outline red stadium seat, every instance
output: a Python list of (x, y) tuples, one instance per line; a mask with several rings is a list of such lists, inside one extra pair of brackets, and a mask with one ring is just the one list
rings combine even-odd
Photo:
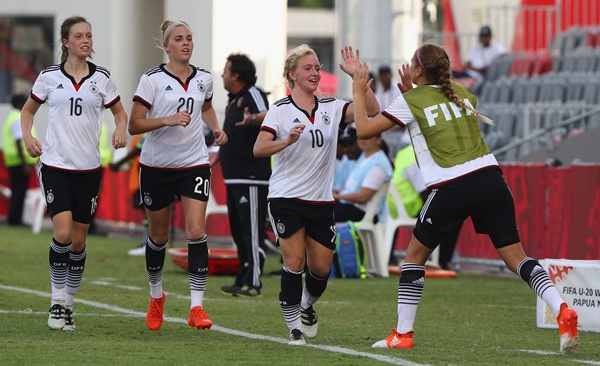
[(538, 75), (546, 73), (552, 71), (553, 63), (553, 58), (544, 51), (539, 53), (535, 58), (533, 64), (531, 75)]

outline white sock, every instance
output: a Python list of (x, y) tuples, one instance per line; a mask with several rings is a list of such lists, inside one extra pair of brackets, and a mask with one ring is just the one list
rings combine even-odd
[(418, 305), (398, 304), (398, 320), (396, 330), (399, 334), (404, 334), (408, 332), (413, 331)]
[(52, 285), (52, 291), (51, 303), (52, 305), (57, 304), (59, 304), (64, 305), (65, 301), (66, 294), (65, 285), (61, 288), (56, 288), (56, 287)]
[(162, 281), (160, 281), (156, 284), (150, 284), (150, 296), (153, 298), (158, 299), (162, 298), (163, 291), (162, 286)]
[(73, 307), (74, 300), (75, 296), (68, 293), (66, 293), (64, 305), (67, 308), (72, 309)]
[(197, 306), (202, 306), (203, 302), (204, 292), (205, 291), (191, 290), (191, 302), (190, 309)]

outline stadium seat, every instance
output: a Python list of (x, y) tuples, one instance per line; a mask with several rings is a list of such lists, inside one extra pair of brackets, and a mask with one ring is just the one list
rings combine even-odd
[(533, 68), (533, 63), (534, 59), (532, 55), (528, 53), (521, 53), (515, 57), (512, 63), (510, 71), (510, 75), (515, 76), (521, 76), (526, 75), (526, 76), (530, 75)]
[(525, 87), (524, 103), (533, 103), (537, 102), (540, 94), (540, 90), (541, 78), (537, 75), (533, 75), (528, 81)]
[(553, 58), (545, 52), (542, 52), (537, 54), (533, 61), (533, 64), (530, 76), (531, 75), (537, 75), (544, 74), (553, 70)]
[(500, 56), (493, 60), (491, 64), (488, 68), (485, 78), (486, 81), (494, 81), (498, 79), (503, 76), (509, 76), (510, 70), (513, 60), (514, 55), (507, 53)]
[(513, 103), (521, 104), (526, 102), (527, 86), (529, 84), (529, 80), (525, 75), (520, 77), (516, 78), (512, 86), (513, 93), (511, 99)]
[(497, 103), (510, 103), (512, 95), (512, 88), (517, 77), (511, 76), (505, 76), (498, 80), (497, 84), (498, 86), (498, 94)]

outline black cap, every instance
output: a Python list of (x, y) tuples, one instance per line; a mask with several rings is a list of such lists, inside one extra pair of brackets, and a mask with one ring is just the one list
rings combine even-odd
[(383, 65), (379, 67), (378, 72), (381, 73), (389, 73), (391, 72), (391, 68), (390, 67), (386, 65)]
[(491, 36), (492, 34), (491, 28), (488, 26), (486, 25), (481, 27), (479, 32), (479, 36)]
[(14, 107), (12, 108), (20, 109), (18, 110), (22, 109), (28, 98), (28, 96), (24, 94), (16, 94), (11, 97), (11, 105)]
[(355, 143), (357, 138), (356, 132), (356, 128), (348, 127), (347, 129), (338, 135), (338, 143), (351, 144)]

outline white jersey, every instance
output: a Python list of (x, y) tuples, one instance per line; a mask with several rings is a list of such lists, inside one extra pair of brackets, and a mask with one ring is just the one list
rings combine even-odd
[(51, 66), (41, 71), (33, 86), (30, 97), (40, 104), (48, 102), (48, 123), (45, 141), (42, 147), (43, 151), (40, 159), (43, 164), (52, 167), (69, 170), (92, 170), (101, 167), (99, 144), (102, 123), (101, 119), (104, 109), (111, 107), (120, 100), (115, 83), (111, 78), (110, 72), (104, 68), (88, 61), (89, 75), (85, 77), (77, 84), (71, 75), (67, 74), (63, 64)]
[(333, 98), (315, 98), (316, 107), (310, 116), (304, 111), (297, 107), (290, 96), (273, 103), (262, 124), (261, 130), (272, 133), (277, 140), (287, 139), (292, 128), (298, 124), (304, 124), (305, 128), (298, 141), (275, 154), (273, 171), (269, 183), (269, 191), (268, 198), (294, 198), (309, 202), (321, 203), (325, 202), (330, 203), (334, 202), (332, 191), (337, 145), (338, 132), (340, 128), (346, 128), (343, 122), (349, 102)]
[(167, 71), (164, 63), (151, 69), (142, 75), (133, 100), (141, 103), (149, 109), (147, 118), (152, 119), (172, 115), (186, 109), (191, 113), (191, 121), (187, 127), (179, 126), (167, 126), (148, 132), (146, 136), (140, 158), (140, 164), (153, 167), (170, 168), (184, 168), (208, 164), (208, 154), (203, 132), (204, 124), (201, 116), (203, 103), (212, 99), (213, 91), (213, 79), (211, 73), (206, 70), (190, 65), (193, 71), (190, 77), (183, 84), (178, 78)]

